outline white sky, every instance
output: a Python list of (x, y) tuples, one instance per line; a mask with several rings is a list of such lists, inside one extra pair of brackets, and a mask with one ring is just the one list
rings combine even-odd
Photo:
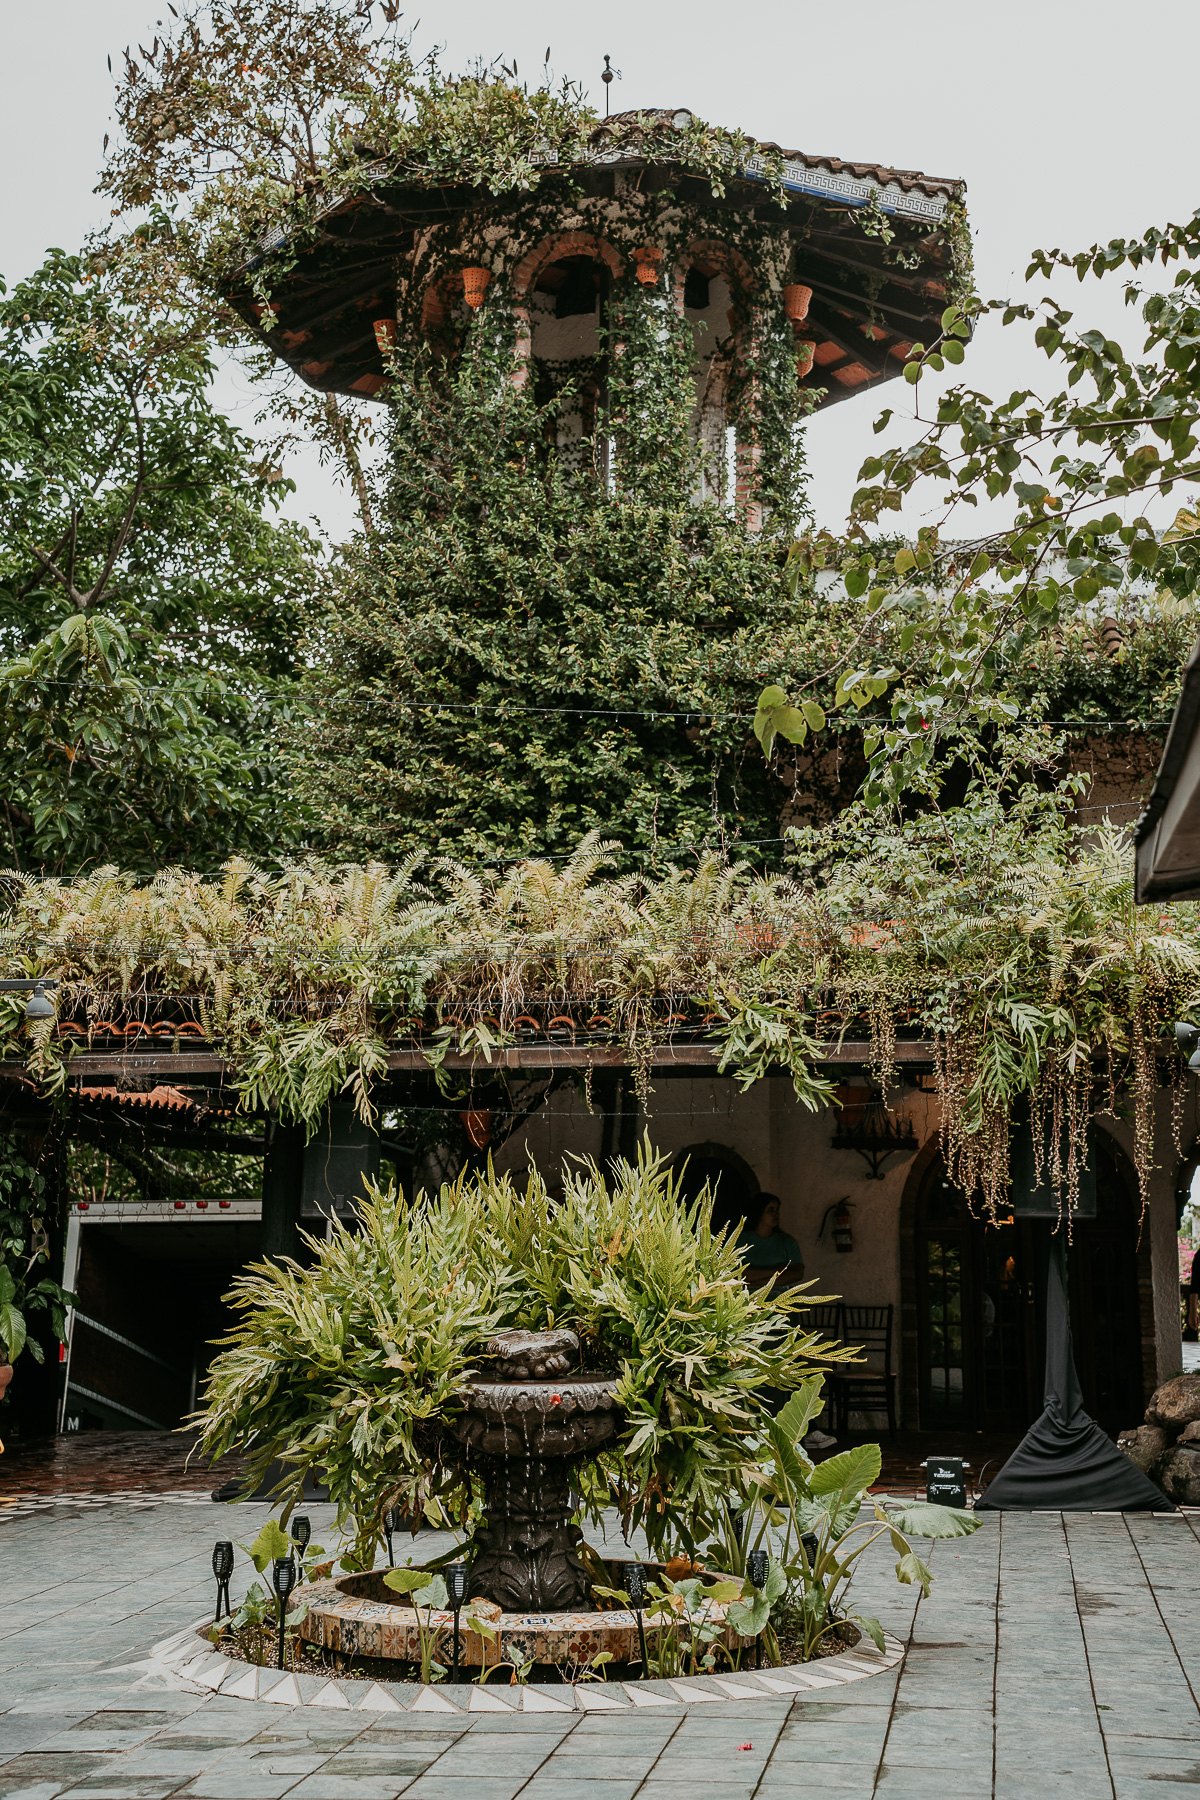
[[(536, 80), (548, 42), (553, 72), (581, 79), (604, 107), (599, 72), (607, 51), (624, 78), (612, 88), (612, 109), (678, 105), (791, 148), (966, 178), (981, 293), (1017, 295), (1031, 247), (1057, 244), (1073, 249), (1189, 214), (1200, 201), (1195, 148), (1195, 86), (1200, 16), (1195, 0), (1160, 0), (1144, 10), (1105, 0), (1011, 0), (1004, 6), (972, 0), (953, 8), (915, 0), (903, 8), (873, 0), (822, 8), (763, 0), (749, 10), (697, 0), (686, 8), (663, 0), (611, 0), (605, 7), (547, 5), (538, 0), (458, 0), (418, 14), (417, 47), (445, 44), (449, 66), (461, 68), (476, 57), (516, 56), (521, 76)], [(153, 33), (163, 0), (61, 0), (54, 8), (9, 2), (0, 12), (0, 64), (7, 76), (0, 118), (0, 273), (10, 280), (31, 270), (49, 243), (72, 249), (104, 213), (91, 189), (110, 109), (106, 55)], [(879, 394), (848, 400), (814, 423), (808, 437), (817, 517), (835, 528), (844, 516), (859, 462), (878, 445), (870, 430)], [(1047, 385), (1048, 366), (1017, 334), (989, 322), (958, 375), (997, 398), (1017, 386)], [(296, 455), (287, 472), (300, 483), (295, 512), (316, 518), (337, 538), (351, 529), (354, 513), (345, 492), (310, 456)], [(1068, 290), (1085, 322), (1132, 336), (1135, 320), (1093, 283), (1070, 282)], [(249, 429), (255, 406), (234, 373), (221, 382), (220, 399)], [(885, 403), (911, 413), (912, 390), (896, 380)]]

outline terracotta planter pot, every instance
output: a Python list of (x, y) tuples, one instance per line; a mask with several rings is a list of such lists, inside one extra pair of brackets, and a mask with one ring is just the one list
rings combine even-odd
[(809, 307), (812, 297), (812, 288), (799, 284), (788, 284), (783, 287), (782, 292), (784, 311), (789, 320), (795, 324), (802, 323), (807, 317)]
[(464, 301), (473, 310), (477, 310), (483, 302), (491, 277), (491, 271), (481, 266), (469, 266), (463, 270)]
[(657, 285), (664, 254), (661, 249), (647, 246), (634, 250), (633, 255), (635, 261), (637, 279), (645, 286), (652, 287)]
[(394, 348), (397, 340), (398, 325), (395, 318), (386, 318), (373, 321), (373, 329), (377, 345), (381, 353), (385, 355)]
[(807, 340), (801, 340), (796, 344), (798, 362), (797, 367), (798, 378), (802, 379), (808, 374), (813, 366), (816, 346), (814, 342)]

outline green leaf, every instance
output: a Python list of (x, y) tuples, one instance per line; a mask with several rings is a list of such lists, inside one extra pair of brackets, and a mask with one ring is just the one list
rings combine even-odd
[(858, 1613), (853, 1613), (847, 1615), (871, 1640), (881, 1652), (885, 1652), (886, 1646), (883, 1630), (876, 1618)]
[(898, 1559), (896, 1566), (897, 1579), (906, 1584), (916, 1583), (921, 1586), (924, 1597), (929, 1597), (933, 1576), (927, 1564), (912, 1551)]
[(949, 1538), (969, 1535), (979, 1529), (982, 1521), (969, 1511), (926, 1502), (916, 1501), (899, 1508), (887, 1507), (889, 1522), (907, 1537), (936, 1538)]
[(251, 1558), (257, 1571), (261, 1574), (277, 1559), (286, 1558), (291, 1552), (292, 1546), (289, 1537), (285, 1534), (276, 1520), (270, 1518), (263, 1526), (252, 1545), (239, 1544)]
[(729, 1606), (726, 1613), (727, 1622), (743, 1637), (756, 1637), (764, 1628), (770, 1619), (770, 1606), (764, 1593), (752, 1590), (750, 1596)]
[(27, 1343), (27, 1331), (23, 1315), (12, 1303), (6, 1301), (0, 1305), (0, 1342), (3, 1342), (5, 1353), (4, 1360), (13, 1364)]
[(822, 1410), (825, 1404), (823, 1375), (817, 1374), (805, 1380), (791, 1396), (776, 1416), (778, 1426), (791, 1444), (797, 1445), (806, 1434), (812, 1421)]
[(867, 1444), (854, 1447), (816, 1465), (808, 1479), (809, 1490), (815, 1495), (836, 1493), (859, 1495), (879, 1479), (881, 1468), (881, 1452), (878, 1444)]
[(432, 1585), (433, 1577), (429, 1571), (411, 1568), (389, 1570), (384, 1576), (384, 1585), (401, 1594), (411, 1594), (422, 1591)]

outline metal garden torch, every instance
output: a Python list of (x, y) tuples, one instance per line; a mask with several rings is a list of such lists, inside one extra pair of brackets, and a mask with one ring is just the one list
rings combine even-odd
[[(769, 1560), (767, 1552), (763, 1550), (750, 1551), (746, 1559), (747, 1577), (754, 1588), (761, 1592), (765, 1589), (769, 1571)], [(755, 1638), (755, 1668), (761, 1667), (762, 1635), (760, 1631)]]
[(403, 1517), (401, 1507), (393, 1507), (384, 1514), (383, 1526), (387, 1550), (389, 1567), (394, 1567), (393, 1542), (393, 1534), (401, 1528)]
[(296, 1584), (297, 1572), (294, 1558), (288, 1557), (275, 1559), (273, 1566), (273, 1586), (279, 1602), (278, 1637), (278, 1669), (284, 1669), (286, 1601)]
[(648, 1664), (643, 1614), (646, 1603), (646, 1572), (643, 1564), (633, 1561), (626, 1570), (626, 1590), (629, 1595), (631, 1607), (636, 1616), (643, 1672), (647, 1672)]
[(231, 1616), (231, 1608), (229, 1595), (229, 1584), (234, 1566), (234, 1549), (231, 1541), (221, 1540), (215, 1544), (212, 1556), (212, 1570), (217, 1582), (217, 1597), (214, 1624), (220, 1623), (223, 1601), (226, 1616)]
[(460, 1612), (468, 1597), (469, 1589), (468, 1566), (464, 1561), (447, 1564), (444, 1571), (445, 1584), (454, 1620), (453, 1635), (453, 1657), (452, 1680), (456, 1685), (459, 1681), (460, 1637)]

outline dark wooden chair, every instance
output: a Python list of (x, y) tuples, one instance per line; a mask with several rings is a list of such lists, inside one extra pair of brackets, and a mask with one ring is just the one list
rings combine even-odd
[(890, 1304), (883, 1306), (856, 1306), (842, 1304), (839, 1308), (839, 1335), (844, 1345), (857, 1349), (867, 1360), (863, 1366), (838, 1365), (827, 1376), (838, 1434), (847, 1432), (850, 1412), (886, 1411), (889, 1435), (896, 1432), (896, 1392), (897, 1374), (893, 1367), (892, 1348), (894, 1307)]

